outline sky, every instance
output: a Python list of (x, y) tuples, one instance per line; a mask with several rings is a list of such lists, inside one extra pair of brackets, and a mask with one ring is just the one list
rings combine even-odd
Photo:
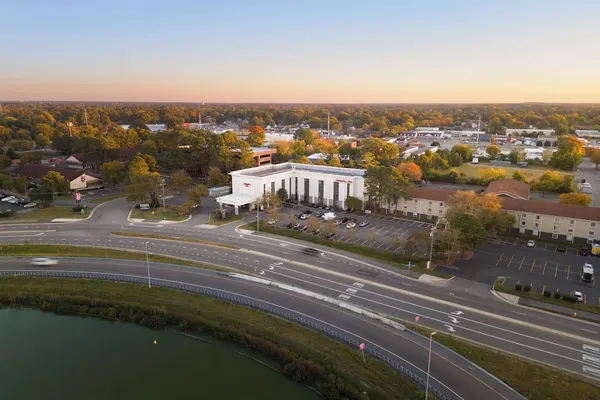
[(456, 103), (587, 102), (600, 103), (600, 1), (596, 0), (261, 0), (113, 0), (91, 1), (67, 0), (0, 0), (0, 101), (94, 101), (316, 103)]

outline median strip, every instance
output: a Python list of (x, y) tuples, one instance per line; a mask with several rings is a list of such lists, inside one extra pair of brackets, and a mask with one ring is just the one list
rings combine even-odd
[(240, 248), (229, 244), (192, 239), (162, 235), (150, 234), (127, 232), (112, 232), (109, 234), (116, 236), (128, 237), (146, 239), (164, 240), (182, 242), (192, 243), (205, 245), (210, 246), (226, 248), (230, 249), (239, 250)]

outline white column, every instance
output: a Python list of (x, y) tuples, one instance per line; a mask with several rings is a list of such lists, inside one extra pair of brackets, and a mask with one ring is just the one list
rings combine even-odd
[(235, 215), (238, 215), (239, 213), (239, 209), (238, 205), (235, 205), (234, 208), (235, 211)]

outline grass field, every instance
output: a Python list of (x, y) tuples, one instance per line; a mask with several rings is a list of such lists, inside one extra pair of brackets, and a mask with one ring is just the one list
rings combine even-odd
[(482, 169), (491, 168), (495, 168), (502, 169), (506, 171), (506, 177), (511, 178), (513, 173), (518, 170), (526, 176), (528, 180), (537, 180), (545, 171), (551, 169), (547, 167), (537, 166), (529, 166), (525, 168), (510, 167), (498, 166), (494, 166), (490, 164), (474, 164), (466, 163), (458, 167), (452, 167), (460, 173), (464, 174), (470, 178), (475, 178), (480, 177), (479, 171)]
[(85, 209), (83, 214), (74, 212), (72, 206), (53, 206), (46, 208), (38, 208), (26, 209), (14, 214), (5, 220), (12, 220), (16, 219), (27, 220), (36, 220), (62, 218), (70, 218), (79, 219), (88, 217), (92, 209)]
[(116, 194), (104, 196), (98, 196), (94, 197), (87, 201), (90, 203), (102, 203), (120, 198), (124, 197), (124, 194), (120, 193)]
[(223, 220), (213, 220), (211, 215), (211, 219), (208, 223), (208, 224), (218, 226), (224, 225), (230, 223), (241, 220), (244, 217), (241, 215), (232, 215), (229, 219)]
[(141, 219), (161, 221), (161, 220), (180, 221), (186, 220), (190, 215), (181, 215), (176, 211), (169, 209), (159, 208), (153, 209), (150, 211), (141, 211), (140, 209), (134, 208), (129, 218), (137, 219)]
[(197, 329), (220, 340), (232, 340), (262, 352), (278, 362), (282, 372), (300, 382), (314, 385), (329, 398), (368, 399), (386, 400), (399, 399), (422, 400), (423, 394), (412, 382), (385, 364), (368, 357), (364, 361), (359, 351), (291, 322), (245, 307), (235, 305), (203, 296), (157, 287), (150, 289), (144, 285), (104, 281), (29, 277), (1, 277), (0, 282), (0, 299), (5, 306), (26, 306), (70, 314), (83, 312), (87, 315), (100, 315), (106, 318), (137, 322), (147, 326), (166, 327), (172, 324), (193, 334)]

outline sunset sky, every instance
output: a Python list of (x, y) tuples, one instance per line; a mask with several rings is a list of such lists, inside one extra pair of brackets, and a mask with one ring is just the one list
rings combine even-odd
[(93, 1), (61, 0), (21, 0), (3, 2), (0, 11), (0, 100), (157, 101), (353, 103), (470, 102), (600, 102), (600, 1), (508, 0), (487, 1), (449, 0), (298, 0), (294, 1), (198, 0), (113, 0)]

